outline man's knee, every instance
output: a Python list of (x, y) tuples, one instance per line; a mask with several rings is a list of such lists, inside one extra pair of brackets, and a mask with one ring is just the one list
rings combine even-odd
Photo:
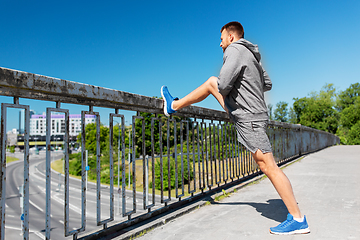
[(262, 154), (260, 150), (260, 152), (256, 152), (253, 156), (256, 162), (259, 166), (260, 170), (267, 176), (276, 173), (278, 169), (278, 167), (271, 153)]
[(217, 86), (217, 80), (218, 78), (214, 76), (211, 77), (207, 80), (212, 84), (216, 84)]
[(217, 90), (218, 89), (217, 85), (218, 86), (217, 80), (218, 78), (213, 76), (211, 77), (207, 80), (207, 83), (209, 86), (210, 87), (213, 89)]

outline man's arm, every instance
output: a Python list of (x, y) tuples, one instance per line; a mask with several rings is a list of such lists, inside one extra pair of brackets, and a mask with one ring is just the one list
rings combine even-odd
[(238, 50), (234, 47), (229, 46), (226, 50), (224, 54), (224, 62), (219, 75), (217, 83), (218, 83), (218, 87), (220, 94), (226, 97), (232, 89), (235, 82), (239, 75), (241, 71), (242, 66), (241, 61)]
[(266, 71), (262, 68), (263, 72), (264, 84), (264, 92), (267, 91), (271, 90), (272, 88), (272, 83), (270, 78)]

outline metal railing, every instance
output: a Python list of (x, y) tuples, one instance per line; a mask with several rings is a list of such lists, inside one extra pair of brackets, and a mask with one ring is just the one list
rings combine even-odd
[[(45, 227), (43, 238), (50, 239), (53, 232), (52, 223), (55, 217), (64, 225), (64, 237), (95, 239), (103, 234), (116, 231), (150, 218), (199, 198), (206, 194), (223, 188), (259, 173), (259, 169), (248, 151), (237, 141), (235, 129), (225, 112), (192, 106), (183, 109), (170, 118), (165, 118), (162, 114), (162, 100), (130, 93), (28, 73), (4, 68), (0, 68), (0, 95), (12, 97), (13, 103), (1, 103), (1, 177), (0, 192), (1, 200), (0, 211), (1, 215), (0, 240), (5, 239), (5, 229), (8, 229), (5, 220), (8, 207), (6, 202), (11, 200), (6, 191), (7, 182), (6, 141), (7, 111), (11, 108), (25, 109), (23, 192), (16, 199), (22, 202), (22, 233), (24, 239), (29, 239), (29, 233), (38, 232)], [(47, 131), (46, 138), (46, 164), (44, 178), (46, 182), (44, 220), (43, 228), (30, 230), (32, 217), (29, 211), (30, 205), (35, 205), (29, 186), (33, 175), (29, 176), (29, 162), (30, 105), (20, 105), (20, 98), (56, 102), (56, 108), (46, 108)], [(329, 133), (298, 125), (269, 121), (268, 133), (273, 149), (274, 156), (278, 164), (306, 153), (318, 150), (339, 143), (339, 138)], [(64, 216), (53, 216), (54, 209), (51, 204), (52, 200), (57, 198), (51, 184), (55, 181), (51, 174), (51, 165), (50, 120), (52, 111), (65, 114), (64, 160), (64, 191), (63, 200)], [(61, 103), (89, 106), (89, 110), (81, 112), (82, 119), (81, 144), (81, 186), (78, 190), (80, 202), (77, 207), (73, 206), (69, 198), (76, 193), (70, 182), (69, 165), (69, 109), (61, 109)], [(87, 194), (86, 175), (86, 134), (85, 115), (96, 115), (96, 150), (94, 154), (96, 161), (96, 206)], [(102, 164), (102, 154), (100, 148), (100, 113), (94, 111), (94, 107), (113, 109), (114, 112), (109, 114), (109, 159), (110, 183), (107, 188), (101, 184)], [(70, 226), (73, 221), (69, 217), (76, 208), (81, 217), (80, 227)], [(136, 115), (131, 117), (131, 128), (124, 125), (129, 111), (137, 111)], [(114, 119), (118, 119), (118, 142), (115, 146)], [(115, 213), (114, 189), (117, 190), (117, 213)], [(96, 219), (85, 216), (93, 214), (92, 209), (96, 209)], [(109, 197), (109, 204), (102, 204), (105, 197)], [(126, 134), (129, 134), (129, 144), (125, 144)], [(114, 181), (119, 183), (120, 188), (114, 187)], [(114, 165), (114, 155), (119, 160)], [(117, 147), (118, 152), (113, 151)]]

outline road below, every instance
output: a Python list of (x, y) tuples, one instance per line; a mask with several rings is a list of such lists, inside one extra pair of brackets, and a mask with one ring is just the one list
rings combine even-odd
[[(46, 156), (45, 151), (40, 151), (39, 155), (31, 154), (29, 162), (30, 163), (29, 172), (29, 186), (30, 200), (29, 198), (30, 239), (45, 239), (46, 197)], [(23, 175), (24, 171), (23, 158), (23, 153), (16, 153), (15, 155), (9, 154), (20, 159), (19, 161), (12, 162), (7, 165), (6, 173), (7, 177), (6, 183), (5, 232), (6, 239), (18, 239), (21, 232), (21, 217), (19, 186), (23, 185)], [(52, 170), (51, 175), (51, 239), (72, 239), (72, 236), (64, 238), (64, 207), (65, 203), (64, 176)], [(81, 181), (70, 177), (70, 182), (69, 186), (70, 196), (69, 202), (70, 208), (69, 221), (70, 231), (81, 227)], [(97, 226), (96, 221), (96, 211), (97, 207), (96, 202), (96, 184), (89, 182), (86, 194), (86, 230), (84, 234), (91, 232), (100, 230), (103, 226)], [(101, 185), (101, 220), (110, 218), (110, 187)], [(112, 223), (126, 221), (128, 217), (122, 217), (118, 212), (118, 206), (122, 207), (121, 198), (118, 202), (118, 197), (117, 190), (114, 189), (114, 203), (115, 219)], [(138, 214), (145, 213), (145, 210), (139, 210), (143, 208), (143, 197), (141, 193), (137, 193), (136, 206)], [(133, 202), (131, 192), (126, 192), (126, 211), (132, 210)], [(57, 160), (63, 157), (62, 151), (55, 151), (51, 153), (51, 160)], [(158, 196), (155, 201), (159, 202)]]

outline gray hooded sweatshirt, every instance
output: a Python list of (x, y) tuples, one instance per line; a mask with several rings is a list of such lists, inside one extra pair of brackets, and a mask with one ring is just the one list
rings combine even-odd
[(261, 56), (258, 50), (258, 46), (244, 39), (241, 39), (229, 45), (224, 52), (223, 61), (223, 65), (218, 78), (218, 87), (219, 91), (225, 98), (225, 104), (229, 112), (230, 118), (235, 122), (264, 121), (268, 121), (268, 116), (267, 107), (264, 98), (264, 92), (270, 90), (272, 87), (272, 83), (268, 75), (261, 65), (260, 62)]

